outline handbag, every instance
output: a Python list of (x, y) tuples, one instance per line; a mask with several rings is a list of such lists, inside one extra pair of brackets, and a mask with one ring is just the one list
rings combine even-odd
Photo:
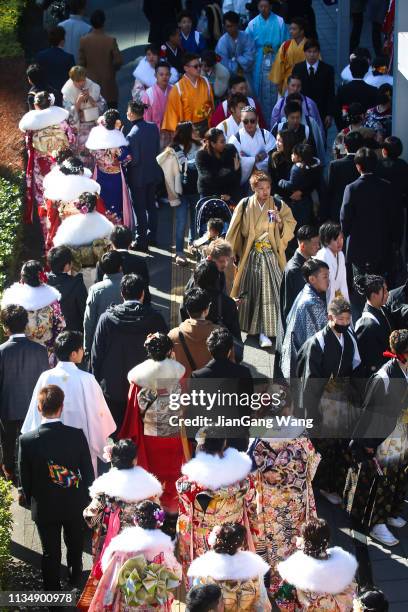
[(94, 106), (96, 107), (92, 107), (84, 108), (82, 110), (85, 123), (86, 122), (91, 122), (96, 121), (99, 117), (99, 111), (98, 107)]

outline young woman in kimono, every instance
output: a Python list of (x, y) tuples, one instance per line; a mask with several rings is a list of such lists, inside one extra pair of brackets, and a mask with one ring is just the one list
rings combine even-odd
[(104, 449), (106, 459), (111, 462), (111, 469), (97, 478), (89, 489), (90, 496), (92, 500), (84, 511), (84, 518), (89, 527), (93, 529), (93, 557), (96, 565), (100, 560), (102, 551), (109, 542), (104, 543), (108, 533), (110, 539), (126, 527), (133, 525), (133, 518), (137, 504), (144, 500), (150, 499), (158, 501), (162, 493), (161, 483), (151, 474), (137, 464), (137, 447), (130, 439), (126, 440), (120, 440), (113, 445)]
[(391, 351), (385, 353), (385, 357), (391, 357), (368, 382), (360, 418), (355, 429), (351, 446), (357, 463), (349, 471), (346, 487), (347, 510), (354, 519), (371, 529), (370, 536), (388, 546), (398, 545), (398, 540), (388, 528), (389, 526), (399, 529), (407, 523), (401, 516), (408, 483), (408, 329), (392, 331), (389, 340)]
[[(276, 567), (279, 562), (285, 559), (296, 550), (296, 539), (300, 536), (303, 523), (316, 516), (316, 508), (312, 484), (320, 459), (306, 433), (304, 426), (295, 427), (291, 425), (274, 426), (273, 430), (265, 430), (264, 435), (269, 437), (260, 437), (255, 439), (248, 452), (256, 469), (256, 494), (252, 512), (249, 517), (256, 551), (270, 565), (269, 590), (273, 595), (281, 582)], [(290, 415), (292, 407), (286, 390), (282, 388), (279, 393), (280, 397), (279, 405), (268, 409), (276, 417), (286, 417)], [(273, 388), (270, 392), (271, 396), (277, 389)]]
[(259, 0), (258, 5), (259, 15), (250, 21), (246, 29), (246, 33), (250, 35), (254, 40), (256, 52), (255, 61), (252, 71), (251, 80), (252, 94), (262, 101), (262, 107), (263, 113), (267, 120), (269, 122), (278, 94), (278, 86), (269, 79), (269, 74), (277, 53), (284, 41), (289, 38), (288, 30), (284, 21), (281, 17), (272, 12), (271, 0)]
[(134, 526), (127, 527), (118, 535), (111, 540), (102, 557), (102, 568), (103, 574), (89, 607), (89, 612), (124, 612), (129, 610), (170, 612), (175, 591), (181, 582), (181, 567), (174, 555), (174, 545), (170, 537), (161, 531), (165, 513), (158, 504), (148, 500), (138, 504), (134, 511)]
[(237, 269), (231, 293), (231, 297), (237, 297), (241, 294), (245, 295), (239, 310), (241, 329), (251, 334), (259, 334), (260, 346), (264, 348), (273, 345), (269, 337), (276, 337), (279, 314), (279, 291), (283, 270), (286, 264), (285, 250), (288, 243), (293, 237), (296, 223), (290, 209), (284, 202), (279, 210), (271, 196), (271, 183), (268, 174), (255, 171), (250, 180), (251, 188), (255, 193), (252, 197), (243, 199), (236, 207), (225, 239), (231, 244), (235, 258)]
[(179, 513), (177, 525), (179, 548), (179, 557), (183, 566), (183, 573), (185, 577), (190, 563), (209, 549), (207, 538), (213, 528), (228, 521), (236, 522), (248, 526), (246, 548), (252, 547), (252, 538), (250, 534), (247, 513), (247, 508), (254, 496), (254, 483), (250, 475), (252, 463), (247, 455), (232, 448), (226, 448), (226, 440), (212, 437), (217, 434), (214, 430), (202, 429), (197, 433), (198, 443), (195, 457), (182, 467), (183, 476), (177, 481), (176, 486), (179, 498)]
[(25, 114), (19, 122), (19, 129), (25, 133), (26, 145), (28, 156), (26, 175), (27, 190), (26, 194), (27, 199), (24, 219), (26, 223), (32, 223), (34, 206), (36, 205), (43, 229), (44, 237), (46, 234), (46, 210), (44, 206), (43, 185), (43, 179), (50, 171), (54, 163), (53, 152), (60, 149), (68, 147), (69, 141), (73, 139), (73, 135), (67, 123), (68, 113), (65, 109), (53, 105), (54, 100), (52, 95), (44, 91), (35, 94), (34, 101), (34, 109)]
[(48, 285), (46, 275), (40, 262), (35, 260), (29, 260), (21, 267), (20, 282), (16, 282), (3, 292), (1, 308), (11, 304), (22, 306), (28, 313), (28, 324), (26, 330), (27, 338), (46, 346), (51, 369), (56, 365), (56, 359), (54, 353), (54, 346), (55, 340), (59, 333), (65, 329), (65, 321), (61, 311), (60, 302), (61, 294), (53, 287)]
[(157, 332), (148, 336), (144, 345), (149, 359), (134, 367), (128, 374), (128, 379), (131, 385), (127, 407), (121, 430), (118, 435), (119, 438), (129, 437), (135, 441), (139, 450), (139, 463), (158, 478), (163, 487), (162, 506), (169, 514), (176, 514), (178, 508), (177, 495), (175, 483), (181, 474), (181, 466), (185, 459), (185, 451), (179, 428), (170, 422), (170, 416), (178, 417), (178, 412), (169, 408), (170, 396), (181, 392), (180, 381), (185, 372), (185, 367), (173, 358), (173, 342), (166, 334)]
[(354, 335), (350, 328), (351, 320), (351, 305), (342, 298), (338, 297), (331, 301), (328, 307), (328, 323), (323, 329), (315, 334), (304, 343), (298, 354), (298, 376), (300, 380), (300, 390), (299, 405), (305, 417), (313, 419), (313, 434), (314, 444), (322, 457), (316, 477), (321, 493), (332, 503), (341, 503), (348, 467), (346, 454), (357, 416), (356, 411), (356, 404), (360, 405), (357, 387), (350, 378), (359, 376), (361, 360)]
[(219, 526), (214, 527), (208, 539), (211, 549), (193, 561), (188, 570), (188, 577), (192, 579), (195, 584), (217, 584), (221, 589), (225, 612), (265, 612), (271, 609), (264, 583), (264, 577), (269, 571), (269, 565), (260, 556), (253, 552), (241, 550), (245, 542), (246, 532), (244, 527), (238, 523), (229, 522)]
[(93, 159), (86, 150), (85, 144), (92, 128), (96, 126), (97, 119), (104, 111), (106, 107), (106, 102), (101, 95), (101, 89), (99, 85), (88, 78), (85, 67), (79, 66), (73, 66), (69, 72), (69, 78), (62, 88), (63, 100), (63, 106), (69, 113), (69, 122), (75, 132), (75, 141), (74, 148), (75, 154), (81, 158), (86, 166), (93, 170)]
[(128, 143), (121, 130), (120, 115), (116, 109), (108, 109), (100, 119), (97, 126), (92, 129), (85, 144), (86, 148), (90, 150), (95, 160), (94, 178), (101, 187), (101, 197), (104, 203), (107, 217), (115, 224), (122, 224), (132, 229), (134, 224), (134, 215), (129, 192), (122, 169), (131, 159)]
[(328, 612), (350, 612), (353, 608), (353, 599), (357, 590), (355, 576), (358, 564), (354, 556), (340, 547), (329, 548), (330, 531), (325, 519), (314, 519), (307, 522), (302, 529), (302, 536), (299, 540), (298, 545), (299, 550), (278, 565), (278, 571), (283, 581), (282, 587), (278, 593), (276, 602), (280, 610), (294, 610)]

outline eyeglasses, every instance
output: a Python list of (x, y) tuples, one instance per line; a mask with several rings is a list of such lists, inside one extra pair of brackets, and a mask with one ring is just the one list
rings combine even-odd
[(245, 119), (242, 121), (244, 125), (251, 124), (255, 124), (257, 123), (257, 119), (256, 118), (254, 119)]
[(188, 66), (195, 69), (199, 69), (200, 68), (200, 64), (196, 63), (198, 64), (189, 64)]

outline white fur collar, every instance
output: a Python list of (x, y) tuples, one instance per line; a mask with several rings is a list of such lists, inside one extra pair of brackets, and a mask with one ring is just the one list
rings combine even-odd
[(57, 106), (52, 106), (43, 110), (32, 110), (26, 113), (21, 119), (19, 123), (19, 129), (22, 131), (29, 131), (27, 130), (37, 131), (54, 125), (58, 125), (67, 119), (69, 114), (67, 110)]
[(36, 311), (53, 303), (60, 300), (61, 296), (60, 292), (53, 287), (46, 284), (43, 284), (37, 287), (31, 287), (30, 285), (21, 283), (15, 283), (3, 292), (2, 307), (11, 304), (16, 304), (22, 306), (28, 311)]
[(75, 247), (92, 244), (93, 240), (101, 239), (109, 236), (114, 227), (111, 221), (96, 211), (86, 214), (79, 213), (68, 217), (59, 226), (53, 241), (53, 246), (58, 246), (63, 245)]
[(247, 580), (256, 578), (265, 574), (269, 571), (270, 567), (259, 555), (249, 551), (239, 551), (233, 556), (226, 554), (220, 554), (213, 551), (209, 551), (192, 561), (188, 571), (188, 577), (210, 577), (216, 580)]
[(162, 493), (162, 487), (159, 481), (151, 474), (141, 467), (135, 465), (132, 469), (120, 470), (116, 468), (112, 468), (107, 472), (96, 479), (89, 489), (90, 497), (95, 497), (99, 494), (105, 494), (109, 496), (130, 502), (135, 503), (155, 496), (160, 497)]
[(181, 379), (185, 372), (185, 367), (174, 359), (167, 358), (160, 362), (149, 359), (131, 369), (128, 374), (128, 381), (142, 387), (147, 387), (152, 389), (161, 388), (170, 388)]
[(103, 125), (98, 125), (92, 129), (84, 146), (90, 150), (97, 150), (123, 147), (129, 144), (127, 140), (121, 131), (117, 129), (109, 130)]
[[(45, 191), (48, 187), (49, 182), (56, 179), (57, 176), (58, 180), (63, 180), (65, 175), (62, 173), (58, 165), (54, 165), (48, 174), (45, 175), (43, 181), (43, 188)], [(84, 168), (84, 172), (83, 175), (88, 178), (92, 178), (92, 173), (88, 168)]]
[[(67, 79), (69, 80), (64, 84), (61, 91), (63, 95), (64, 99), (73, 105), (80, 94), (80, 90), (76, 87), (71, 79)], [(96, 101), (100, 98), (100, 92), (101, 90), (99, 85), (88, 78), (86, 78), (85, 87), (88, 91), (90, 96)]]
[(303, 551), (298, 551), (293, 554), (286, 560), (277, 565), (278, 572), (284, 580), (301, 590), (323, 593), (334, 594), (340, 593), (346, 589), (353, 581), (357, 568), (357, 562), (354, 556), (339, 547), (328, 548), (329, 559), (325, 560), (315, 559), (306, 555)]
[(174, 546), (170, 537), (159, 529), (151, 530), (143, 529), (138, 526), (125, 528), (120, 534), (113, 538), (103, 554), (102, 561), (102, 570), (105, 571), (113, 554), (117, 552), (125, 553), (130, 552), (139, 553), (144, 552), (150, 561), (160, 553), (169, 552), (173, 552)]
[(83, 175), (65, 175), (59, 172), (51, 176), (47, 180), (44, 192), (44, 197), (51, 200), (69, 202), (78, 199), (81, 194), (87, 192), (100, 194), (100, 185), (94, 180)]
[(198, 452), (194, 458), (182, 466), (182, 472), (188, 479), (212, 490), (216, 490), (222, 487), (228, 486), (244, 480), (250, 472), (252, 467), (251, 459), (244, 453), (232, 448), (227, 448), (222, 458), (217, 455), (214, 456), (203, 452)]

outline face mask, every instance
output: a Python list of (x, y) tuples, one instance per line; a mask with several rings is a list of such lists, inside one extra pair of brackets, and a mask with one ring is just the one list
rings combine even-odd
[(345, 325), (335, 324), (334, 326), (334, 330), (339, 333), (343, 333), (342, 334), (346, 333), (349, 327), (349, 325)]

